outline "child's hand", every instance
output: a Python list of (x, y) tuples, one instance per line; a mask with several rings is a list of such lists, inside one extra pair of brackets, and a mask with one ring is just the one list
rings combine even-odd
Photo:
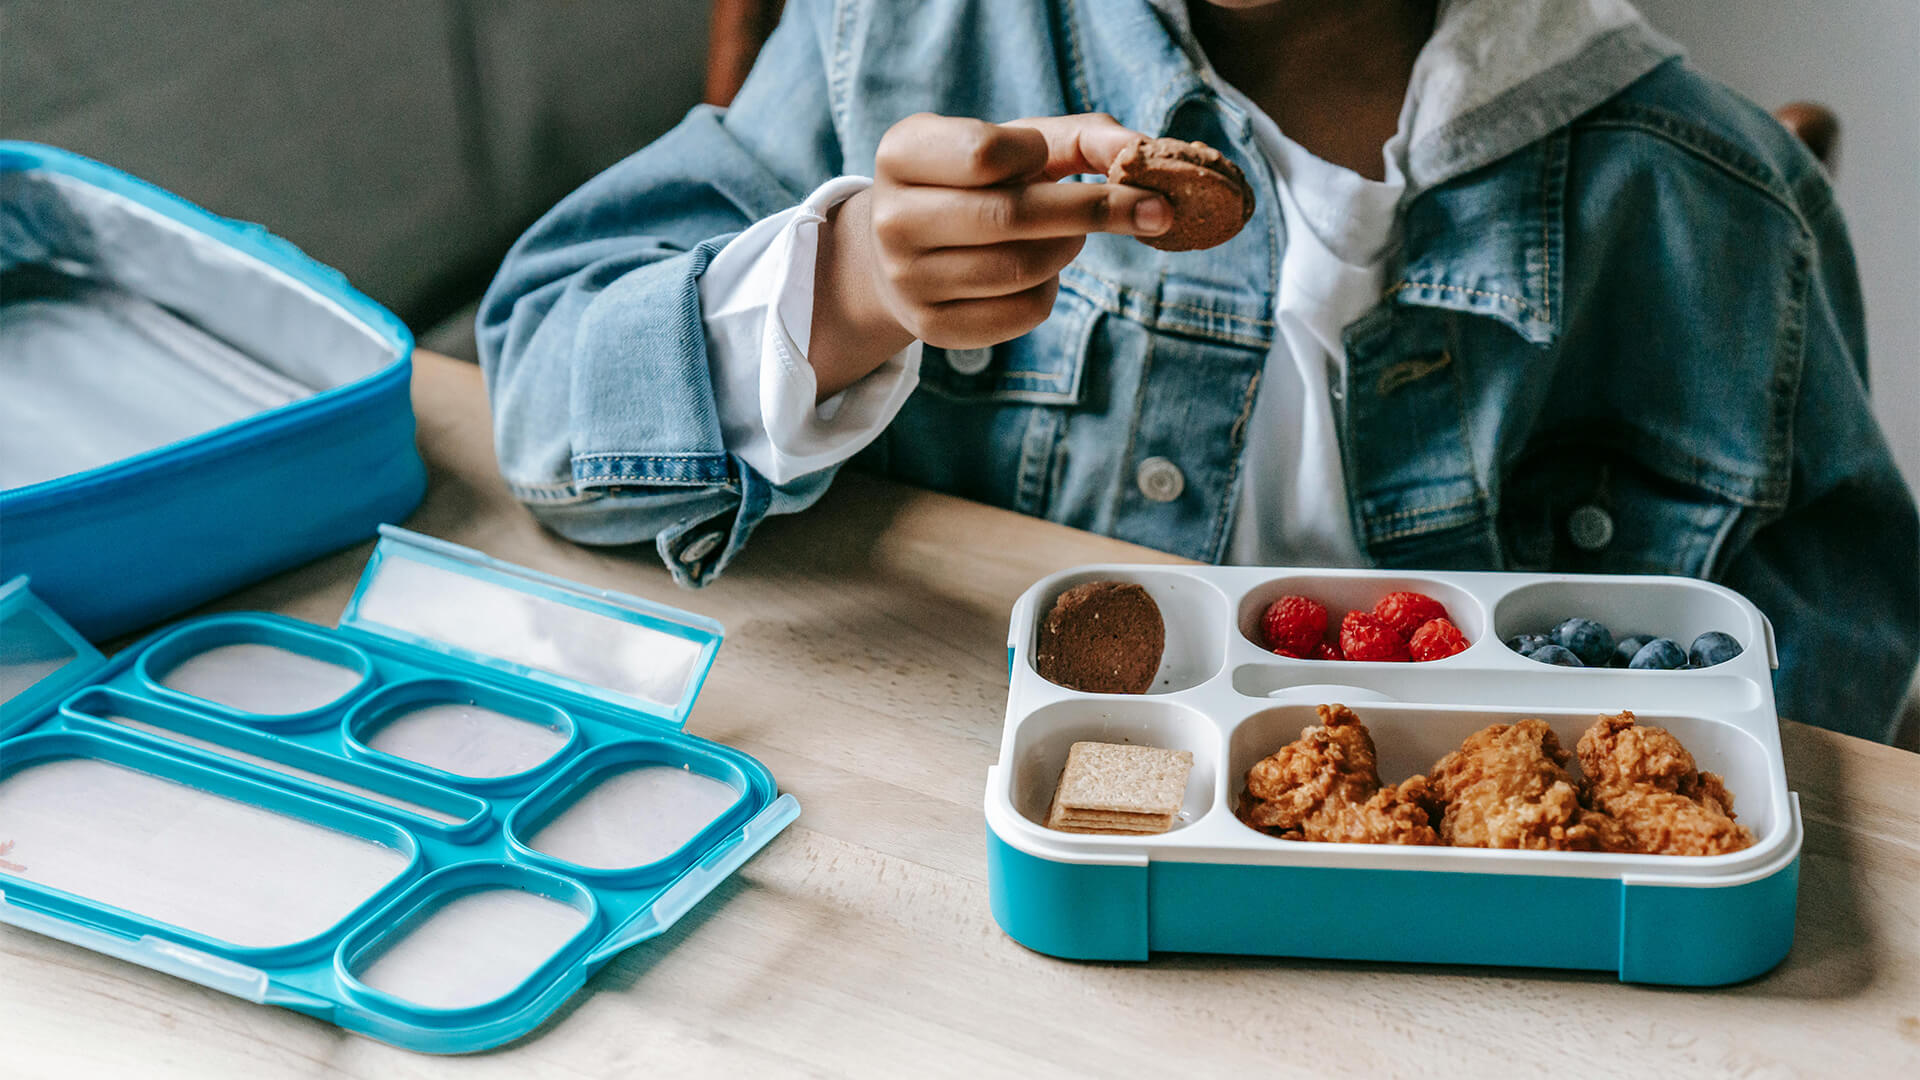
[(977, 120), (920, 114), (893, 125), (877, 148), (874, 187), (838, 206), (820, 236), (810, 358), (823, 400), (864, 376), (915, 338), (945, 348), (981, 348), (1020, 336), (1046, 319), (1053, 305), (1060, 271), (1078, 254), (1089, 232), (1157, 236), (1171, 225), (1172, 211), (1164, 198), (1143, 189), (1105, 183), (1056, 183), (1068, 175), (1106, 172), (1113, 155), (1141, 136), (1102, 114), (1039, 118), (997, 125)]

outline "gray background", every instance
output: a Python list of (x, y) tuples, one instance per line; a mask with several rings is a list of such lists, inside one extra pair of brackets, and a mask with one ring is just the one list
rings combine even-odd
[(0, 136), (45, 142), (95, 157), (227, 216), (260, 222), (332, 266), (420, 330), (428, 330), (477, 296), (512, 238), (570, 188), (668, 128), (698, 99), (704, 74), (706, 3), (689, 0), (0, 0)]

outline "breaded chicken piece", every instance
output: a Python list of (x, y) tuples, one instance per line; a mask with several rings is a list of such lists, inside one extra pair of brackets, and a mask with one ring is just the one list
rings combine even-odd
[(1580, 805), (1579, 792), (1565, 766), (1570, 756), (1547, 723), (1537, 719), (1525, 719), (1513, 724), (1494, 724), (1470, 735), (1459, 748), (1438, 760), (1428, 783), (1440, 807), (1438, 831), (1444, 842), (1457, 846), (1535, 850), (1628, 851), (1632, 841), (1615, 820)]
[(1418, 775), (1397, 786), (1381, 786), (1374, 744), (1364, 724), (1345, 705), (1321, 706), (1317, 709), (1320, 724), (1306, 728), (1298, 739), (1249, 768), (1238, 815), (1244, 823), (1284, 839), (1326, 842), (1433, 845), (1441, 843), (1430, 822), (1426, 780)]
[(1631, 711), (1612, 716), (1601, 716), (1576, 744), (1584, 776), (1583, 793), (1587, 805), (1613, 816), (1631, 839), (1632, 850), (1652, 854), (1697, 855), (1721, 854), (1745, 849), (1755, 841), (1751, 831), (1735, 822), (1733, 799), (1718, 774), (1697, 771), (1695, 759), (1668, 730), (1638, 725)]

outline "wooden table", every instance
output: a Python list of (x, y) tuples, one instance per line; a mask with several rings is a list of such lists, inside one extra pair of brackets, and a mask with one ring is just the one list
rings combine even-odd
[[(1920, 1058), (1920, 756), (1796, 724), (1784, 725), (1789, 775), (1807, 817), (1797, 943), (1783, 967), (1747, 985), (1708, 991), (1622, 985), (1606, 974), (1179, 956), (1134, 965), (1066, 963), (1029, 952), (1001, 935), (987, 910), (981, 789), (1003, 727), (1005, 618), (1016, 595), (1042, 574), (1087, 561), (1175, 561), (1159, 553), (953, 499), (849, 475), (808, 515), (768, 522), (724, 580), (699, 593), (673, 587), (651, 549), (583, 550), (542, 531), (506, 494), (494, 470), (483, 387), (474, 368), (423, 354), (414, 383), (421, 444), (433, 474), (430, 496), (409, 526), (571, 578), (663, 600), (720, 618), (730, 634), (689, 728), (758, 756), (806, 807), (801, 820), (664, 938), (624, 953), (531, 1038), (465, 1059), (412, 1055), (291, 1012), (255, 1005), (26, 932), (0, 927), (0, 1075), (73, 1077), (784, 1076), (1048, 1076), (1569, 1075), (1916, 1076)], [(266, 608), (331, 625), (370, 551), (364, 545), (232, 596), (218, 608)]]

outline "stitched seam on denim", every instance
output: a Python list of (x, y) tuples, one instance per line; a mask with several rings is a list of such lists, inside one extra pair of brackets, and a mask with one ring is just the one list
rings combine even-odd
[(544, 486), (523, 486), (507, 482), (508, 491), (518, 500), (527, 503), (538, 503), (544, 505), (556, 505), (574, 503), (585, 503), (596, 501), (600, 496), (594, 493), (584, 492), (572, 489), (570, 485), (566, 489)]
[(1075, 404), (1076, 400), (1071, 394), (1033, 389), (1008, 388), (995, 390), (963, 391), (923, 381), (917, 389), (945, 401), (963, 405), (1033, 404), (1054, 406)]
[[(1049, 373), (1026, 370), (1002, 371), (999, 376), (999, 380), (1023, 379), (1041, 381), (1057, 384), (1062, 384), (1068, 381), (1068, 377), (1063, 373)], [(1062, 385), (1057, 388), (1063, 392), (1066, 388)]]
[(1663, 135), (1668, 141), (1700, 154), (1757, 186), (1764, 188), (1784, 202), (1790, 202), (1791, 189), (1784, 174), (1745, 148), (1737, 141), (1696, 122), (1690, 117), (1640, 102), (1616, 100), (1608, 103), (1576, 123), (1576, 127), (1626, 124)]
[(1461, 523), (1450, 520), (1426, 521), (1391, 531), (1374, 538), (1372, 543), (1383, 543), (1448, 528), (1456, 528)]
[(1542, 169), (1541, 209), (1540, 213), (1542, 233), (1542, 271), (1540, 289), (1543, 322), (1551, 323), (1551, 284), (1552, 254), (1550, 206), (1551, 202), (1552, 157), (1553, 153), (1552, 144), (1542, 148), (1547, 156)]
[[(1257, 327), (1272, 328), (1275, 324), (1270, 320), (1192, 305), (1160, 302), (1157, 298), (1145, 298), (1140, 291), (1111, 280), (1074, 263), (1063, 275), (1063, 285), (1093, 306), (1110, 314), (1121, 316), (1153, 329), (1160, 329), (1229, 344), (1271, 347), (1271, 337), (1243, 337), (1230, 332), (1191, 326), (1185, 323), (1162, 323), (1158, 316), (1159, 310), (1182, 310)], [(1091, 289), (1073, 285), (1076, 278), (1099, 288), (1099, 296)], [(1132, 297), (1145, 309), (1139, 312), (1130, 311), (1127, 300)], [(1164, 291), (1165, 267), (1160, 270), (1158, 290)]]
[(1090, 303), (1109, 314), (1128, 319), (1149, 329), (1184, 335), (1197, 339), (1225, 344), (1265, 348), (1271, 348), (1272, 340), (1244, 336), (1174, 323), (1164, 324), (1151, 316), (1143, 318), (1141, 314), (1128, 311), (1124, 303), (1111, 303), (1101, 298), (1087, 297)]
[(1159, 306), (1164, 310), (1186, 311), (1211, 317), (1268, 328), (1272, 328), (1275, 324), (1273, 320), (1241, 315), (1231, 312), (1184, 303), (1162, 302)]
[(574, 461), (595, 461), (664, 460), (701, 461), (723, 459), (725, 455), (714, 453), (655, 453), (602, 451), (579, 453), (573, 456)]
[(1378, 515), (1371, 515), (1372, 521), (1389, 522), (1442, 513), (1483, 502), (1484, 498), (1477, 490), (1474, 494), (1454, 502), (1432, 506), (1421, 507)]
[[(1790, 474), (1793, 450), (1794, 424), (1806, 362), (1806, 350), (1809, 337), (1806, 317), (1807, 297), (1812, 285), (1814, 240), (1810, 234), (1803, 234), (1793, 254), (1793, 271), (1799, 287), (1792, 291), (1786, 310), (1781, 315), (1788, 322), (1782, 336), (1792, 335), (1798, 338), (1790, 349), (1783, 349), (1772, 381), (1776, 395), (1773, 437), (1768, 448), (1770, 475)], [(1779, 500), (1784, 505), (1788, 496), (1782, 495)]]
[(1476, 492), (1476, 500), (1482, 517), (1486, 517), (1489, 500), (1487, 480), (1479, 472), (1470, 435), (1470, 423), (1466, 403), (1467, 391), (1461, 365), (1451, 361), (1458, 346), (1458, 319), (1452, 319), (1448, 329), (1449, 345), (1444, 355), (1448, 361), (1447, 371), (1452, 387), (1457, 417), (1457, 431), (1461, 452)]
[(1152, 136), (1163, 134), (1167, 124), (1178, 107), (1192, 96), (1192, 87), (1185, 93), (1173, 95), (1173, 88), (1185, 78), (1193, 78), (1189, 73), (1177, 71), (1171, 75), (1150, 100), (1153, 107), (1154, 130), (1145, 134)]
[(1390, 288), (1388, 295), (1393, 295), (1409, 289), (1426, 288), (1463, 293), (1479, 297), (1504, 300), (1514, 303), (1524, 312), (1532, 311), (1532, 307), (1525, 299), (1507, 294), (1438, 283), (1404, 280)]
[(1080, 38), (1078, 3), (1068, 0), (1060, 8), (1068, 50), (1069, 68), (1067, 76), (1070, 91), (1076, 98), (1076, 111), (1082, 113), (1092, 111), (1095, 104), (1090, 85), (1087, 80), (1084, 53)]
[(831, 48), (831, 67), (828, 80), (831, 113), (835, 115), (837, 128), (844, 133), (851, 128), (851, 96), (849, 92), (851, 77), (851, 24), (854, 18), (853, 10), (858, 0), (835, 0)]
[(577, 492), (571, 480), (565, 480), (549, 482), (519, 482), (509, 479), (505, 481), (509, 488), (516, 492), (534, 492), (568, 494), (576, 494)]
[[(1767, 509), (1779, 509), (1785, 504), (1781, 499), (1737, 492), (1715, 483), (1701, 473), (1718, 473), (1726, 471), (1697, 456), (1674, 450), (1652, 435), (1633, 425), (1614, 420), (1607, 423), (1613, 437), (1602, 440), (1602, 446), (1619, 451), (1640, 466), (1670, 482), (1684, 486), (1693, 486), (1740, 506)], [(1580, 441), (1572, 437), (1539, 440), (1529, 443), (1522, 460), (1565, 446), (1576, 446), (1590, 451), (1594, 445), (1589, 435)], [(1628, 447), (1655, 447), (1655, 454), (1649, 455), (1660, 460), (1653, 464)], [(1686, 476), (1678, 476), (1663, 466), (1670, 464), (1692, 466), (1693, 472)], [(1763, 477), (1753, 483), (1759, 491), (1769, 491), (1776, 486)], [(1594, 418), (1582, 417), (1579, 422), (1583, 431)]]
[(1769, 181), (1777, 178), (1751, 175), (1741, 169), (1739, 163), (1717, 155), (1706, 147), (1683, 138), (1671, 129), (1670, 125), (1639, 118), (1623, 117), (1619, 118), (1592, 118), (1582, 125), (1589, 128), (1636, 130), (1652, 134), (1714, 166), (1736, 180), (1762, 194), (1796, 219), (1804, 230), (1810, 231), (1806, 220), (1785, 192)]
[(628, 481), (640, 484), (686, 486), (725, 485), (733, 482), (726, 458), (720, 456), (660, 455), (624, 455), (602, 453), (578, 456), (574, 459), (575, 483), (610, 481), (616, 483)]
[(1256, 400), (1257, 391), (1263, 372), (1256, 369), (1250, 379), (1246, 390), (1242, 409), (1230, 430), (1230, 445), (1236, 448), (1240, 446)]

